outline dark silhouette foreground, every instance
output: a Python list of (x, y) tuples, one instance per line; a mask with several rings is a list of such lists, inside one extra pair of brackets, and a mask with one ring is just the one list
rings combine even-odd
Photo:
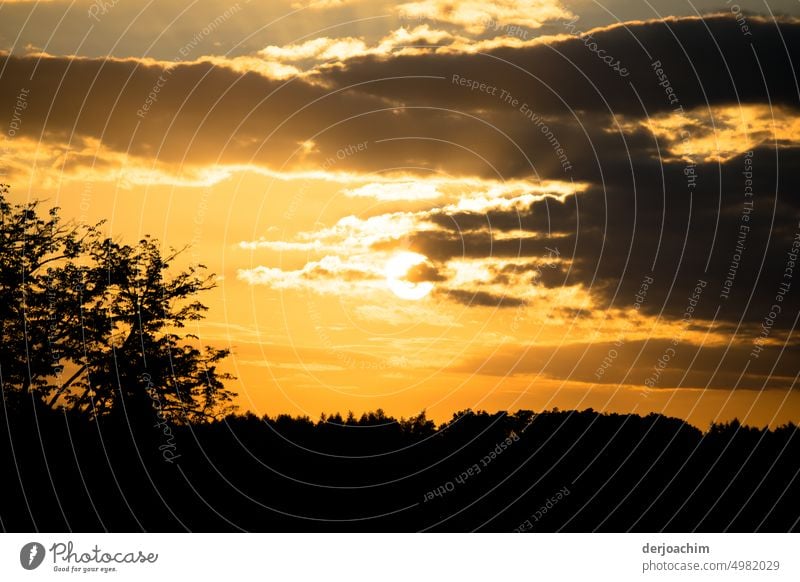
[(573, 531), (785, 531), (797, 529), (800, 452), (794, 424), (768, 431), (731, 424), (715, 425), (706, 434), (679, 420), (661, 416), (605, 415), (591, 411), (499, 414), (464, 412), (437, 429), (424, 415), (399, 422), (379, 412), (358, 418), (337, 416), (315, 423), (306, 418), (233, 416), (212, 423), (172, 425), (155, 414), (137, 416), (111, 415), (94, 420), (48, 408), (27, 397), (6, 397), (1, 415), (0, 462), (4, 479), (0, 510), (3, 529), (10, 531), (219, 531)]

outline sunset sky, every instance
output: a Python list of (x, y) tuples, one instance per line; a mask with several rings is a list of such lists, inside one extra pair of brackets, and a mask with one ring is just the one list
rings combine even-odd
[(133, 243), (148, 232), (170, 247), (190, 246), (180, 264), (203, 263), (218, 276), (218, 287), (202, 298), (211, 310), (195, 331), (204, 343), (233, 350), (227, 362), (241, 409), (271, 415), (375, 410), (405, 417), (423, 410), (441, 422), (463, 408), (494, 410), (571, 408), (673, 415), (701, 426), (735, 417), (758, 426), (800, 420), (798, 319), (800, 259), (800, 84), (800, 9), (797, 2), (695, 1), (420, 0), (406, 3), (363, 0), (173, 1), (13, 1), (0, 2), (0, 165), (16, 202), (42, 198), (72, 221), (105, 222), (106, 233)]

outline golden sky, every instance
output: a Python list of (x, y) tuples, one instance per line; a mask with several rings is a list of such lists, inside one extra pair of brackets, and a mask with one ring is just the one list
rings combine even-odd
[(425, 411), (439, 421), (464, 408), (493, 410), (591, 408), (612, 412), (659, 412), (687, 419), (698, 426), (735, 417), (755, 426), (799, 420), (797, 323), (799, 282), (791, 269), (800, 229), (797, 197), (800, 93), (792, 64), (800, 43), (795, 4), (740, 2), (748, 16), (739, 18), (722, 2), (563, 2), (544, 0), (376, 2), (372, 1), (145, 3), (6, 1), (0, 8), (0, 152), (4, 177), (18, 202), (36, 198), (61, 207), (66, 219), (90, 223), (103, 220), (108, 233), (131, 242), (148, 232), (168, 246), (190, 245), (180, 261), (204, 264), (218, 276), (218, 287), (203, 297), (211, 311), (195, 331), (205, 343), (233, 349), (227, 364), (241, 408), (261, 414), (383, 410), (397, 416)]

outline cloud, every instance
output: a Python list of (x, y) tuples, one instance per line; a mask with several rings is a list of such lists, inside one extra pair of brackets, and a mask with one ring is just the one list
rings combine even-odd
[(316, 66), (317, 72), (325, 70), (324, 63), (330, 63), (335, 67), (341, 66), (343, 62), (356, 57), (423, 54), (436, 45), (459, 45), (468, 41), (466, 37), (455, 36), (446, 31), (433, 29), (426, 23), (413, 28), (401, 27), (387, 34), (370, 47), (363, 38), (349, 37), (330, 38), (326, 37), (318, 37), (303, 42), (280, 46), (270, 45), (258, 51), (258, 56), (278, 67), (283, 66), (287, 63), (306, 63), (306, 71), (314, 72)]
[[(346, 67), (328, 70), (328, 75), (339, 87), (384, 75), (410, 76), (405, 82), (377, 84), (366, 89), (376, 95), (389, 95), (407, 102), (424, 92), (428, 105), (445, 104), (463, 109), (508, 111), (514, 107), (500, 95), (502, 90), (540, 115), (569, 115), (572, 111), (628, 114), (641, 117), (675, 109), (679, 105), (688, 110), (712, 104), (767, 103), (797, 108), (797, 89), (790, 70), (800, 51), (800, 25), (793, 19), (769, 20), (754, 16), (749, 18), (752, 36), (745, 39), (735, 19), (731, 16), (715, 15), (630, 22), (583, 31), (573, 30), (568, 22), (561, 23), (560, 34), (529, 40), (496, 47), (478, 55), (465, 51), (440, 51), (416, 55), (399, 55), (388, 64), (375, 57), (366, 57), (348, 62)], [(442, 83), (434, 93), (422, 75), (439, 76), (452, 81), (453, 73), (482, 83), (487, 87), (499, 89), (494, 93), (471, 89), (452, 82)], [(610, 56), (620, 61), (628, 74), (624, 76), (602, 59)], [(659, 68), (665, 77), (656, 74)]]
[(408, 201), (419, 200), (429, 200), (438, 198), (442, 195), (437, 188), (436, 184), (421, 182), (405, 182), (401, 183), (371, 183), (352, 189), (344, 189), (342, 193), (349, 197), (360, 198), (372, 198), (383, 201), (393, 201), (404, 200)]
[(268, 60), (287, 61), (315, 60), (320, 61), (333, 60), (344, 60), (353, 56), (366, 54), (366, 45), (363, 40), (351, 37), (339, 38), (318, 37), (299, 44), (294, 44), (286, 46), (277, 46), (271, 45), (259, 51), (258, 54)]
[(785, 108), (772, 107), (768, 104), (748, 104), (734, 106), (706, 107), (670, 114), (660, 114), (639, 122), (663, 144), (662, 160), (692, 160), (697, 159), (707, 162), (725, 162), (762, 146), (793, 147), (800, 145), (800, 120), (794, 112)]
[(184, 187), (201, 187), (213, 185), (230, 177), (235, 170), (226, 167), (198, 165), (180, 165), (129, 157), (122, 153), (104, 148), (99, 140), (92, 138), (75, 138), (68, 144), (46, 141), (38, 141), (29, 137), (17, 137), (8, 140), (0, 146), (8, 159), (4, 167), (6, 179), (13, 182), (29, 180), (46, 188), (54, 188), (65, 182), (85, 182), (89, 175), (94, 182), (110, 182), (125, 190), (144, 185), (170, 185)]
[(469, 291), (457, 289), (450, 289), (442, 291), (458, 302), (470, 306), (501, 307), (517, 307), (525, 304), (525, 300), (511, 296), (497, 295), (483, 291)]
[(302, 269), (290, 270), (260, 266), (249, 269), (239, 269), (238, 278), (251, 285), (262, 285), (281, 290), (307, 288), (316, 292), (343, 295), (369, 289), (384, 288), (383, 257), (372, 255), (362, 255), (343, 259), (337, 256), (326, 256), (319, 260), (307, 263)]
[[(298, 78), (298, 61), (279, 62), (252, 55), (232, 58), (208, 57), (181, 63), (143, 59), (96, 59), (45, 56), (2, 56), (6, 86), (30, 88), (31, 96), (22, 131), (27, 137), (52, 141), (76, 138), (100, 140), (103, 148), (170, 163), (251, 165), (291, 171), (316, 169), (353, 141), (368, 142), (369, 150), (337, 160), (336, 171), (377, 172), (387, 167), (413, 167), (443, 170), (452, 175), (512, 179), (535, 175), (542, 179), (568, 178), (561, 157), (567, 156), (575, 178), (600, 182), (597, 161), (629, 166), (627, 146), (649, 148), (648, 157), (658, 154), (646, 128), (622, 139), (618, 133), (650, 115), (657, 122), (674, 109), (650, 66), (658, 59), (686, 113), (708, 105), (729, 107), (738, 101), (759, 107), (770, 101), (782, 117), (797, 106), (797, 90), (789, 72), (797, 51), (800, 26), (790, 22), (768, 23), (753, 19), (753, 41), (762, 64), (744, 42), (733, 18), (712, 17), (703, 21), (693, 18), (635, 23), (592, 31), (593, 39), (615, 54), (624, 55), (631, 75), (624, 79), (604, 64), (580, 39), (567, 35), (537, 39), (522, 46), (499, 46), (480, 54), (466, 52), (364, 55)], [(454, 74), (497, 90), (492, 95), (451, 82)], [(0, 111), (12, 117), (15, 96), (11, 90), (0, 95)], [(316, 46), (300, 43), (305, 55), (331, 46), (332, 38)], [(317, 148), (309, 153), (297, 144), (313, 140)], [(777, 26), (786, 42), (785, 48), (775, 31)]]
[(496, 28), (514, 24), (539, 29), (545, 22), (572, 17), (572, 13), (556, 0), (495, 0), (491, 3), (472, 0), (461, 1), (447, 0), (422, 0), (398, 5), (396, 9), (403, 19), (417, 19), (426, 18), (460, 26), (470, 33), (479, 34), (492, 27)]
[[(550, 248), (559, 248), (558, 267), (513, 283), (515, 300), (544, 290), (578, 289), (590, 295), (595, 310), (631, 305), (643, 277), (652, 275), (657, 282), (641, 309), (651, 317), (680, 318), (689, 293), (699, 279), (709, 281), (697, 317), (754, 331), (771, 311), (796, 236), (800, 154), (795, 135), (798, 99), (792, 63), (800, 60), (800, 26), (794, 20), (748, 17), (753, 36), (745, 38), (733, 17), (712, 16), (631, 22), (574, 35), (562, 24), (562, 34), (524, 42), (504, 42), (480, 54), (442, 45), (422, 52), (357, 55), (335, 64), (311, 65), (311, 73), (281, 78), (259, 68), (260, 56), (205, 59), (182, 63), (147, 60), (5, 55), (3, 79), (8, 87), (27, 87), (31, 93), (14, 144), (45, 142), (47, 151), (80, 153), (67, 166), (76, 175), (100, 159), (99, 170), (111, 176), (115, 167), (146, 168), (205, 180), (218, 179), (231, 171), (259, 171), (271, 177), (339, 176), (346, 195), (394, 203), (391, 211), (364, 217), (351, 216), (287, 240), (244, 241), (247, 248), (316, 253), (308, 263), (406, 248), (426, 255), (444, 277), (454, 260), (490, 260), (506, 264), (543, 262)], [(275, 264), (255, 265), (245, 280), (286, 286), (321, 275), (317, 264), (295, 273), (277, 273)], [(333, 46), (330, 38), (318, 46), (301, 43), (271, 56), (290, 59), (294, 49), (313, 60)], [(799, 297), (792, 292), (773, 328), (779, 334), (791, 328)], [(0, 114), (11, 120), (17, 99), (14, 90), (0, 94)], [(624, 61), (627, 77), (607, 65), (594, 48)], [(400, 199), (401, 185), (414, 183), (423, 194)], [(439, 287), (471, 292), (476, 289), (447, 280)], [(746, 210), (745, 187), (753, 189), (753, 211)], [(752, 185), (742, 174), (752, 161)]]
[[(523, 185), (519, 183), (502, 184), (472, 180), (453, 180), (427, 184), (438, 198), (449, 197), (453, 202), (426, 200), (430, 207), (416, 211), (379, 213), (367, 217), (345, 216), (329, 227), (320, 225), (314, 230), (297, 233), (291, 240), (267, 240), (241, 241), (240, 248), (254, 251), (265, 250), (292, 253), (306, 264), (300, 269), (290, 271), (264, 265), (240, 271), (239, 278), (249, 284), (266, 285), (276, 289), (309, 288), (318, 293), (374, 295), (376, 289), (383, 290), (387, 285), (373, 285), (372, 279), (387, 279), (387, 268), (395, 257), (411, 252), (424, 259), (408, 266), (401, 279), (410, 285), (429, 284), (442, 298), (458, 303), (479, 306), (517, 306), (537, 295), (536, 286), (551, 278), (547, 270), (560, 271), (566, 263), (557, 250), (546, 246), (550, 238), (534, 237), (541, 244), (542, 256), (537, 262), (526, 258), (522, 266), (515, 262), (520, 255), (519, 240), (515, 233), (498, 232), (499, 239), (488, 233), (486, 254), (467, 252), (447, 254), (448, 247), (440, 244), (424, 245), (421, 240), (430, 235), (448, 236), (453, 224), (447, 224), (447, 217), (471, 208), (526, 212), (531, 203), (551, 197), (559, 200), (566, 185), (560, 183), (530, 184), (529, 189), (538, 193), (524, 194), (525, 204), (521, 204)], [(364, 185), (372, 196), (382, 196), (393, 201), (418, 184), (383, 182)], [(461, 233), (461, 240), (453, 235), (452, 246), (453, 250), (467, 238), (487, 235), (481, 229), (485, 224), (477, 226), (476, 233)], [(494, 198), (488, 203), (487, 192), (493, 193)], [(576, 185), (573, 192), (579, 192), (583, 189)]]
[[(561, 345), (510, 345), (501, 347), (490, 357), (480, 354), (467, 358), (455, 366), (452, 371), (500, 376), (533, 375), (580, 383), (606, 385), (635, 385), (649, 387), (654, 390), (680, 388), (709, 389), (742, 389), (746, 390), (783, 389), (792, 387), (797, 371), (793, 364), (798, 356), (798, 345), (791, 343), (781, 352), (781, 345), (766, 358), (751, 358), (752, 338), (738, 338), (730, 344), (719, 342), (704, 345), (701, 338), (676, 343), (670, 338), (653, 337), (620, 342), (597, 341), (593, 342), (572, 342)], [(747, 371), (743, 372), (744, 362), (750, 362)]]
[[(652, 163), (650, 156), (644, 153), (629, 161), (628, 171), (614, 172), (612, 164), (604, 173), (605, 180), (574, 196), (536, 201), (523, 212), (498, 209), (485, 213), (462, 212), (431, 216), (437, 227), (409, 235), (411, 246), (436, 261), (447, 262), (457, 258), (544, 258), (548, 248), (557, 248), (566, 266), (549, 272), (541, 282), (546, 286), (580, 285), (592, 292), (596, 309), (631, 305), (644, 277), (651, 276), (657, 281), (642, 307), (643, 312), (668, 318), (680, 317), (698, 279), (709, 283), (698, 309), (699, 317), (750, 327), (759, 325), (769, 314), (782, 281), (792, 274), (792, 250), (800, 234), (797, 199), (792, 195), (798, 181), (794, 172), (776, 172), (776, 168), (792, 168), (799, 162), (800, 148), (785, 147), (777, 149), (759, 148), (724, 162), (704, 162), (689, 166), (686, 162)], [(795, 294), (783, 298), (783, 315), (770, 324), (776, 329), (791, 330), (800, 298)]]

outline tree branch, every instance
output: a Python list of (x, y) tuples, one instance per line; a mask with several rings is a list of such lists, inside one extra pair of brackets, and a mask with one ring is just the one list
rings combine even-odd
[(51, 400), (47, 405), (52, 408), (60, 395), (78, 378), (85, 372), (88, 367), (88, 364), (83, 364), (63, 385), (56, 390), (56, 392)]

